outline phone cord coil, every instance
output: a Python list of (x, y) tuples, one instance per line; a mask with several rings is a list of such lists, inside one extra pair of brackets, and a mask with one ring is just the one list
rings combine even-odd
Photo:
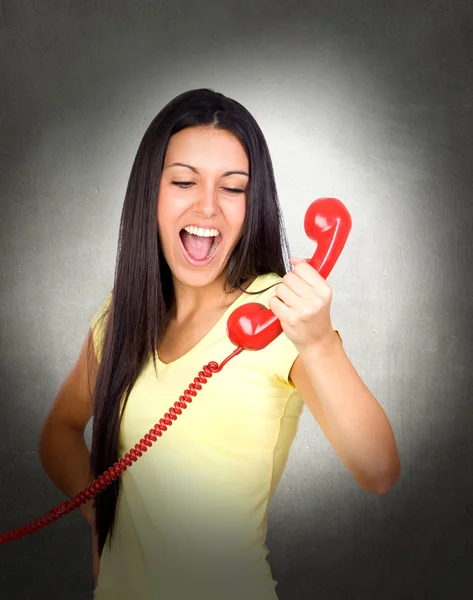
[(113, 465), (84, 489), (52, 509), (45, 515), (32, 521), (26, 525), (1, 534), (0, 539), (0, 545), (25, 537), (55, 522), (64, 515), (69, 513), (96, 496), (109, 486), (128, 468), (142, 456), (152, 445), (173, 423), (202, 388), (214, 374), (220, 372), (227, 362), (240, 353), (244, 348), (239, 345), (219, 366), (217, 362), (212, 361), (202, 367), (198, 375), (164, 416), (145, 434), (141, 440)]

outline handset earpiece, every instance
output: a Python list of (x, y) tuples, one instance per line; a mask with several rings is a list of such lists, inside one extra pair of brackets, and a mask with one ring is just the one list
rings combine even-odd
[(327, 197), (315, 200), (309, 207), (305, 214), (304, 227), (306, 234), (309, 238), (317, 243), (317, 247), (309, 263), (326, 280), (337, 261), (344, 247), (352, 227), (352, 220), (350, 214), (344, 204), (339, 199)]

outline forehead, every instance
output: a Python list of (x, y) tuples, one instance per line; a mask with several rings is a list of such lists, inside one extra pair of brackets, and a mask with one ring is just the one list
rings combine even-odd
[(236, 135), (231, 132), (209, 126), (185, 128), (170, 138), (165, 157), (165, 165), (174, 162), (186, 162), (199, 169), (210, 166), (223, 169), (248, 168), (249, 164), (248, 158), (243, 145)]

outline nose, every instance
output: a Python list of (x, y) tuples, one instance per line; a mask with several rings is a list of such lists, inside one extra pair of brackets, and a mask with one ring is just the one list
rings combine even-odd
[(218, 213), (219, 208), (218, 203), (218, 197), (217, 192), (214, 186), (210, 184), (208, 184), (201, 190), (195, 202), (195, 210), (200, 214), (206, 218), (214, 216)]

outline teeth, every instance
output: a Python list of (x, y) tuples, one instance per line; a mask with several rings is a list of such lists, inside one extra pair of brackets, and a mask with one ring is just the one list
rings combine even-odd
[(216, 229), (209, 229), (199, 228), (192, 225), (186, 227), (184, 227), (184, 230), (191, 234), (206, 237), (215, 237), (219, 235), (219, 231)]
[(215, 239), (211, 246), (209, 250), (208, 258), (214, 254), (218, 245), (218, 244)]

